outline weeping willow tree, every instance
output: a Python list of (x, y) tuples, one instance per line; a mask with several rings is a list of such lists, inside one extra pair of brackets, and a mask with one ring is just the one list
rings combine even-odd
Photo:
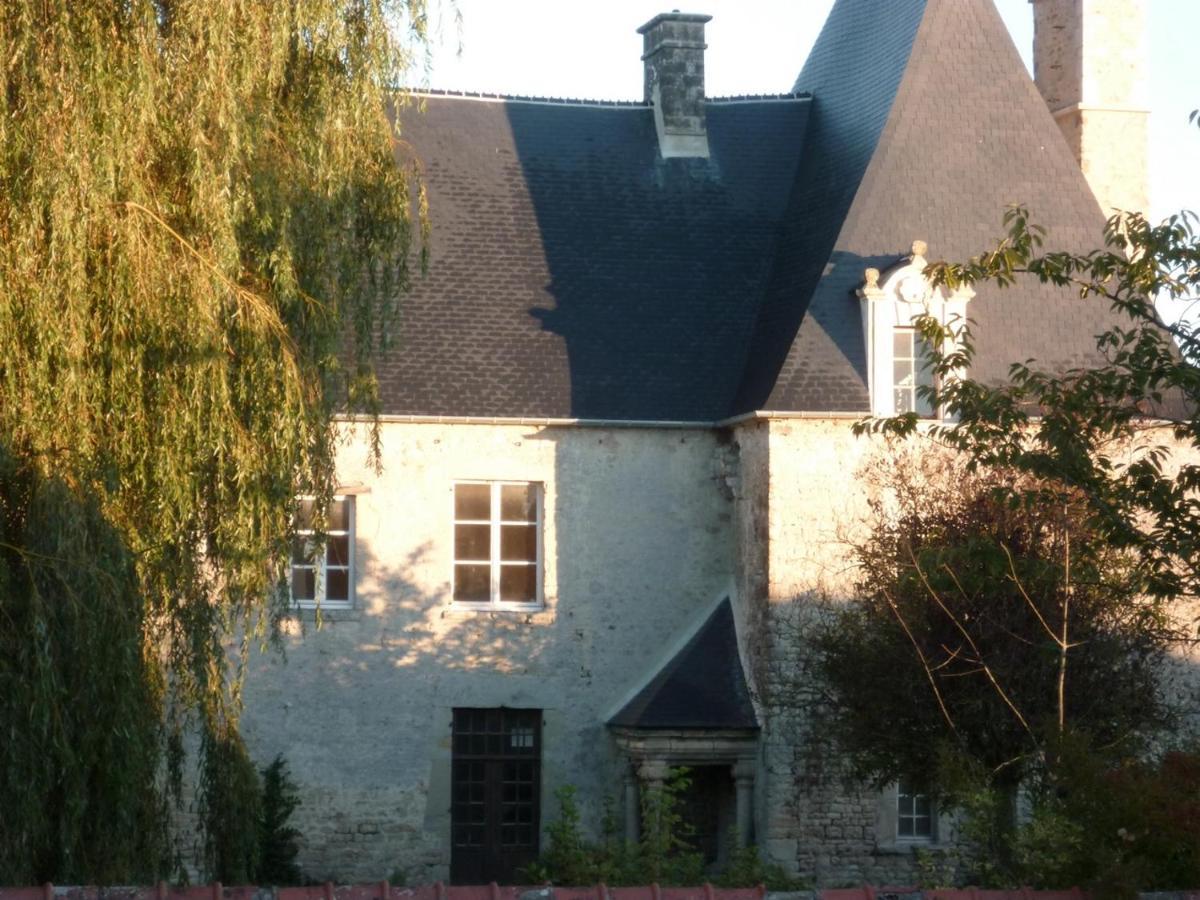
[(371, 365), (423, 246), (424, 200), (389, 115), (403, 100), (394, 93), (425, 44), (425, 0), (8, 0), (0, 6), (0, 811), (0, 882), (112, 880), (154, 876), (166, 865), (162, 800), (178, 764), (177, 737), (190, 724), (221, 731), (236, 717), (239, 663), (230, 663), (226, 642), (236, 633), (249, 642), (270, 636), (286, 606), (284, 581), (297, 495), (328, 501), (334, 484), (335, 410), (372, 412), (378, 395)]

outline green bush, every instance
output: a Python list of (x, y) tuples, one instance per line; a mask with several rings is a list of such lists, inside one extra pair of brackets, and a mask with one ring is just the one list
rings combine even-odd
[(1051, 889), (1078, 885), (1089, 888), (1097, 898), (1127, 898), (1148, 890), (1184, 890), (1200, 884), (1200, 753), (1171, 751), (1154, 760), (1121, 758), (1096, 751), (1077, 736), (1059, 743), (1038, 782), (1028, 786), (1033, 809), (1027, 822), (1013, 823), (1011, 795), (982, 782), (972, 791), (960, 792), (953, 801), (960, 811), (960, 833), (969, 881), (984, 887), (1014, 887), (1020, 885)]
[(610, 848), (607, 843), (596, 845), (587, 842), (581, 830), (581, 816), (576, 799), (574, 786), (565, 786), (558, 789), (555, 795), (559, 805), (559, 817), (546, 828), (547, 843), (545, 850), (538, 860), (523, 871), (523, 879), (531, 883), (550, 883), (562, 885), (585, 885), (611, 881)]
[(739, 846), (738, 834), (735, 828), (730, 835), (731, 843), (736, 849), (732, 852), (728, 863), (724, 870), (713, 877), (712, 882), (717, 886), (727, 888), (752, 887), (762, 884), (768, 891), (781, 891), (785, 892), (801, 890), (807, 887), (807, 883), (791, 876), (777, 863), (764, 860), (757, 846), (751, 844)]
[[(585, 835), (575, 789), (569, 785), (558, 789), (559, 817), (547, 827), (547, 846), (538, 861), (522, 871), (524, 881), (576, 886), (602, 883), (614, 886), (654, 884), (668, 885), (694, 885), (709, 881), (724, 887), (747, 887), (765, 883), (772, 890), (795, 890), (802, 885), (787, 876), (780, 866), (764, 862), (755, 846), (735, 850), (722, 873), (707, 874), (702, 855), (691, 845), (693, 830), (680, 811), (681, 796), (691, 784), (686, 769), (675, 769), (660, 789), (641, 792), (642, 837), (633, 844), (620, 837), (611, 804), (607, 804), (600, 826), (600, 840), (590, 842)], [(735, 832), (731, 843), (737, 844)]]
[(303, 881), (303, 876), (295, 861), (299, 848), (297, 841), (300, 835), (299, 831), (290, 825), (290, 819), (298, 804), (297, 787), (289, 774), (287, 764), (280, 754), (261, 772), (262, 784), (261, 816), (259, 823), (259, 865), (256, 880), (259, 885), (283, 886), (298, 885)]
[(254, 884), (260, 860), (259, 829), (262, 799), (258, 772), (251, 761), (240, 736), (232, 726), (219, 725), (206, 732), (200, 795), (205, 837), (204, 856), (209, 878), (229, 884)]
[(1106, 759), (1081, 745), (1067, 746), (1045, 800), (1037, 808), (1031, 822), (1017, 832), (1016, 855), (1020, 867), (1032, 881), (1091, 884), (1098, 896), (1133, 896), (1140, 890), (1182, 890), (1200, 885), (1200, 753), (1170, 752), (1155, 761)]
[(688, 769), (681, 767), (672, 770), (660, 788), (641, 791), (642, 835), (637, 854), (638, 877), (627, 883), (655, 883), (671, 885), (697, 884), (706, 880), (703, 856), (690, 844), (695, 830), (684, 821), (680, 811), (680, 798), (691, 784)]
[(250, 759), (239, 735), (230, 727), (209, 734), (201, 787), (201, 807), (206, 837), (204, 851), (208, 878), (230, 884), (253, 884), (277, 886), (297, 885), (303, 882), (303, 876), (296, 864), (299, 832), (290, 825), (290, 818), (298, 804), (296, 786), (281, 755), (259, 772)]

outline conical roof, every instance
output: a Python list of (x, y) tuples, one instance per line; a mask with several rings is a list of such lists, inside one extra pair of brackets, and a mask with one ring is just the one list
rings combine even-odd
[[(756, 326), (738, 406), (745, 409), (810, 410), (868, 410), (863, 324), (854, 294), (867, 267), (886, 269), (906, 254), (913, 239), (927, 240), (932, 258), (966, 259), (988, 248), (1002, 234), (1002, 215), (1008, 204), (1024, 203), (1057, 249), (1086, 250), (1100, 242), (1104, 219), (1077, 164), (1029, 75), (991, 0), (838, 0), (795, 85), (814, 95), (806, 143), (769, 289)], [(1100, 300), (1083, 301), (1061, 289), (1031, 284), (1003, 293), (985, 285), (970, 306), (979, 352), (974, 377), (1002, 378), (1011, 362), (1032, 357), (1056, 368), (1096, 358), (1094, 336), (1109, 318)]]

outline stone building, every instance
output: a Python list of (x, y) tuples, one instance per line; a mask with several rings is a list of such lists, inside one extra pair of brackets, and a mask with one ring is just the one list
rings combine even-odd
[[(1106, 309), (1049, 287), (950, 295), (924, 282), (924, 254), (964, 259), (994, 242), (1005, 205), (1021, 201), (1063, 249), (1095, 247), (1105, 218), (1079, 165), (1096, 180), (1103, 205), (1145, 205), (1138, 57), (1136, 0), (1036, 0), (1038, 93), (990, 0), (838, 0), (790, 93), (712, 99), (703, 92), (705, 16), (667, 12), (644, 24), (645, 99), (605, 103), (432, 93), (402, 115), (404, 150), (421, 158), (434, 222), (431, 271), (404, 300), (397, 351), (383, 361), (382, 472), (370, 467), (364, 429), (347, 424), (340, 492), (325, 558), (293, 567), (297, 613), (287, 625), (286, 658), (262, 657), (248, 677), (244, 734), (256, 759), (284, 753), (302, 789), (303, 868), (315, 878), (378, 879), (402, 869), (410, 880), (506, 881), (535, 856), (559, 786), (573, 785), (590, 822), (610, 800), (629, 836), (638, 832), (638, 792), (681, 763), (694, 771), (689, 806), (708, 857), (723, 858), (734, 833), (818, 883), (903, 880), (917, 849), (950, 837), (919, 794), (848, 789), (807, 750), (803, 724), (772, 704), (771, 673), (788, 659), (773, 627), (781, 613), (819, 592), (847, 597), (852, 585), (843, 538), (864, 509), (855, 469), (876, 448), (850, 430), (863, 416), (920, 408), (914, 315), (927, 311), (976, 321), (978, 378), (1002, 377), (1011, 361), (1035, 357), (1051, 367), (1087, 361)], [(312, 627), (319, 598), (325, 626)]]

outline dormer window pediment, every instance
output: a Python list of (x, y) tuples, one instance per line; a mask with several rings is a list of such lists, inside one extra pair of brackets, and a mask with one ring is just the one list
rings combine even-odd
[[(933, 376), (929, 366), (927, 345), (915, 328), (916, 321), (923, 316), (932, 316), (944, 325), (966, 320), (966, 306), (975, 293), (968, 285), (952, 292), (932, 283), (925, 274), (927, 245), (919, 240), (913, 242), (911, 255), (883, 273), (873, 267), (864, 271), (864, 284), (856, 292), (860, 300), (868, 362), (868, 377), (872, 415), (883, 417), (914, 411), (922, 418), (939, 419), (941, 413), (919, 397), (917, 389), (923, 385), (933, 385)], [(943, 353), (953, 352), (953, 346), (943, 346)]]

